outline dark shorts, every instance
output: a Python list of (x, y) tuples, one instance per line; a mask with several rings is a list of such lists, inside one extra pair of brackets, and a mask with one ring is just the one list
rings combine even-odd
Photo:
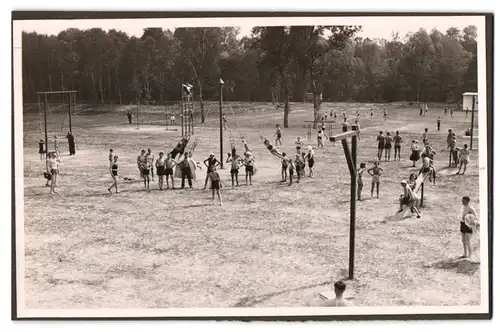
[(164, 175), (173, 175), (173, 168), (166, 168), (164, 172)]
[(211, 189), (220, 189), (220, 181), (218, 180), (216, 181), (212, 181), (211, 185)]
[(282, 135), (281, 137), (281, 134), (277, 134), (277, 139), (281, 139)]
[(245, 171), (248, 173), (253, 173), (253, 166), (245, 166)]
[(392, 145), (390, 144), (385, 144), (384, 148), (387, 149), (391, 149), (392, 147)]
[(287, 166), (282, 166), (282, 172), (285, 172), (287, 170)]
[(402, 197), (401, 202), (403, 203), (401, 204), (408, 205), (409, 205), (410, 201), (410, 198), (408, 197)]
[(58, 174), (60, 172), (56, 169), (51, 169), (50, 171), (52, 175)]
[(293, 168), (289, 168), (289, 175), (293, 175), (294, 173), (294, 169)]
[(116, 171), (112, 171), (112, 175), (114, 176), (118, 176), (118, 172)]
[(394, 146), (395, 150), (399, 150), (400, 152), (401, 148), (401, 145), (396, 145)]
[(461, 222), (460, 227), (460, 232), (463, 233), (468, 234), (472, 234), (473, 232), (474, 231), (463, 222)]
[(314, 159), (310, 159), (308, 162), (309, 169), (310, 167), (311, 169), (314, 165)]
[(378, 149), (384, 149), (384, 144), (383, 143), (379, 143), (378, 145)]
[(424, 167), (426, 168), (422, 168), (422, 173), (426, 173), (430, 172), (430, 167)]
[(162, 176), (165, 175), (165, 170), (164, 166), (160, 166), (156, 168), (156, 172), (158, 176)]
[(39, 149), (39, 154), (42, 154), (46, 152), (42, 149)]
[(141, 171), (143, 175), (149, 175), (150, 174), (150, 170), (148, 169), (142, 169)]
[(230, 174), (238, 174), (239, 173), (239, 169), (231, 169)]

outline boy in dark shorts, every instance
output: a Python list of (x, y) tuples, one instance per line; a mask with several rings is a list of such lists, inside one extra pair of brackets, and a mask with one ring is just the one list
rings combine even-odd
[(228, 157), (226, 163), (232, 162), (231, 163), (231, 168), (230, 172), (231, 176), (232, 186), (233, 188), (236, 181), (236, 186), (239, 186), (239, 182), (238, 178), (240, 163), (242, 160), (236, 153), (236, 149), (233, 148), (231, 153), (228, 153)]
[(40, 160), (43, 161), (44, 156), (45, 152), (44, 145), (44, 140), (40, 140), (38, 144), (39, 146), (39, 150)]
[(398, 158), (399, 161), (401, 157), (400, 157), (402, 142), (402, 138), (400, 135), (399, 131), (396, 131), (396, 134), (393, 139), (394, 141), (394, 160), (396, 160), (396, 155)]
[(297, 183), (301, 183), (300, 182), (301, 173), (304, 171), (305, 165), (305, 164), (301, 157), (301, 155), (297, 154), (296, 157), (295, 163), (295, 167), (297, 174)]
[(295, 167), (292, 159), (290, 157), (287, 162), (288, 166), (289, 180), (289, 186), (291, 186), (293, 181), (293, 176)]
[(167, 190), (168, 188), (169, 190), (169, 177), (170, 177), (172, 185), (172, 189), (175, 189), (174, 184), (173, 170), (174, 168), (177, 164), (173, 158), (172, 160), (172, 157), (170, 153), (169, 153), (166, 158), (164, 163), (165, 167), (165, 169), (164, 173), (166, 177)]
[(286, 182), (287, 181), (287, 177), (288, 159), (286, 158), (286, 154), (284, 151), (282, 154), (283, 158), (281, 162), (282, 166), (281, 174), (282, 176), (282, 182)]
[(466, 258), (470, 257), (472, 252), (471, 237), (475, 229), (475, 220), (477, 220), (477, 215), (475, 210), (470, 204), (470, 197), (464, 196), (462, 199), (462, 217), (460, 225), (460, 231), (462, 235), (462, 240), (464, 252), (463, 256), (460, 258)]
[(221, 185), (220, 177), (217, 171), (216, 171), (214, 167), (209, 174), (211, 181), (212, 196), (213, 200), (213, 202), (214, 206), (216, 202), (215, 199), (215, 194), (216, 192), (220, 202), (220, 206), (222, 206), (223, 205), (220, 191)]
[(384, 150), (385, 144), (385, 136), (383, 135), (383, 131), (380, 131), (379, 134), (376, 139), (378, 143), (378, 151), (377, 156), (379, 161), (380, 161)]

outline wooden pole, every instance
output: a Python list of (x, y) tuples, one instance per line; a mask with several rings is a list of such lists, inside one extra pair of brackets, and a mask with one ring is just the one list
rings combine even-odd
[(223, 159), (224, 161), (223, 154), (223, 88), (224, 84), (222, 80), (221, 79), (219, 83), (220, 85), (220, 93), (219, 106), (220, 112), (219, 116), (220, 124), (220, 159), (221, 169), (223, 169)]
[(472, 108), (471, 121), (470, 138), (470, 145), (469, 149), (473, 150), (472, 149), (473, 143), (473, 132), (474, 120), (475, 102), (476, 102), (475, 99), (476, 96), (472, 96)]
[(47, 95), (44, 95), (44, 124), (45, 142), (45, 150), (46, 160), (48, 156), (48, 142), (47, 123), (47, 110), (48, 106)]
[(136, 107), (137, 107), (136, 112), (136, 122), (137, 128), (136, 128), (138, 131), (139, 127), (139, 108), (138, 101)]
[(421, 192), (420, 207), (423, 207), (424, 197), (424, 181), (426, 180), (424, 180), (421, 185)]
[(71, 110), (72, 96), (73, 96), (71, 92), (69, 95), (69, 109), (68, 107), (69, 115), (69, 130), (71, 134), (72, 132), (72, 125)]
[[(356, 211), (356, 185), (357, 149), (357, 136), (352, 136), (351, 156), (353, 165), (353, 169), (351, 171), (351, 188), (350, 211), (350, 229), (349, 252), (349, 278), (351, 281), (354, 277), (354, 269), (355, 247), (355, 233)], [(352, 128), (353, 131), (357, 131), (357, 126), (353, 125)]]

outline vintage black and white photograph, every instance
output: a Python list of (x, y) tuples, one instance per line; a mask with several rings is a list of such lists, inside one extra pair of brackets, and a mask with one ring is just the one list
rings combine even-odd
[(319, 16), (233, 17), (14, 20), (13, 25), (16, 214), (17, 318), (72, 317), (186, 317), (431, 314), (483, 314), (489, 312), (489, 198), (486, 77), (486, 16)]

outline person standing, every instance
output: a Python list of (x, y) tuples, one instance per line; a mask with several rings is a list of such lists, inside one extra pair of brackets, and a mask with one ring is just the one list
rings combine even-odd
[(169, 183), (168, 181), (170, 176), (171, 181), (172, 185), (172, 189), (175, 189), (174, 182), (173, 170), (174, 168), (177, 164), (173, 158), (172, 160), (172, 157), (170, 153), (169, 153), (164, 163), (165, 167), (165, 171), (164, 173), (166, 177), (166, 178), (167, 189), (169, 189)]
[(210, 153), (208, 158), (207, 159), (203, 161), (203, 163), (207, 168), (207, 172), (205, 181), (204, 190), (206, 189), (210, 175), (211, 172), (215, 171), (216, 167), (220, 165), (220, 162), (215, 158), (215, 154), (214, 153)]
[(441, 119), (442, 118), (438, 117), (437, 122), (437, 130), (440, 131), (441, 123)]
[(396, 134), (393, 139), (394, 141), (394, 160), (396, 160), (396, 157), (397, 155), (399, 162), (401, 158), (400, 156), (402, 143), (403, 141), (401, 136), (400, 135), (399, 131), (396, 131)]
[(127, 116), (129, 124), (132, 124), (132, 115), (131, 111), (128, 111)]
[(385, 142), (384, 146), (385, 152), (385, 161), (390, 161), (392, 146), (393, 139), (390, 133), (388, 131), (387, 134), (385, 138)]
[(379, 167), (379, 162), (375, 161), (374, 165), (375, 166), (368, 170), (367, 169), (368, 175), (369, 173), (372, 177), (371, 193), (371, 197), (373, 197), (373, 193), (376, 186), (377, 199), (379, 197), (380, 181), (380, 177), (383, 173), (383, 169)]
[(276, 137), (275, 142), (275, 144), (277, 147), (279, 142), (280, 146), (283, 146), (282, 139), (282, 131), (279, 125), (277, 123), (276, 126), (276, 131), (274, 135)]
[(223, 121), (223, 126), (224, 130), (227, 130), (227, 121), (226, 116), (224, 113), (222, 117)]
[(182, 181), (181, 184), (181, 189), (184, 189), (185, 185), (185, 179), (187, 178), (189, 186), (192, 190), (192, 175), (190, 162), (187, 151), (184, 154), (184, 159), (180, 162), (181, 172)]
[(361, 163), (360, 166), (360, 167), (357, 172), (357, 182), (358, 186), (357, 195), (357, 200), (360, 201), (361, 201), (361, 193), (364, 185), (363, 180), (364, 171), (366, 170), (366, 166), (365, 163)]
[(380, 161), (385, 147), (385, 136), (383, 135), (383, 131), (380, 131), (378, 136), (377, 137), (378, 147), (378, 151), (377, 156), (379, 161)]
[(388, 109), (384, 108), (384, 110), (383, 117), (385, 122), (387, 120), (388, 112), (387, 114), (387, 110)]
[(59, 143), (60, 143), (59, 139), (57, 135), (54, 135), (54, 141), (53, 139), (54, 149), (57, 156), (58, 157), (60, 156), (59, 149)]
[(70, 155), (75, 155), (75, 142), (74, 137), (71, 132), (68, 132), (66, 137), (68, 140), (69, 149)]
[(412, 167), (416, 167), (416, 161), (420, 160), (420, 148), (417, 141), (416, 140), (412, 140), (411, 146), (411, 150), (412, 152), (410, 156), (410, 159), (413, 163)]
[(47, 162), (47, 172), (51, 174), (51, 178), (50, 193), (51, 195), (56, 193), (55, 191), (55, 187), (57, 187), (57, 179), (59, 172), (59, 165), (61, 162), (58, 156), (55, 152), (51, 152), (48, 157)]
[(165, 164), (164, 153), (162, 152), (159, 153), (159, 157), (156, 161), (155, 164), (156, 168), (156, 172), (158, 179), (159, 190), (162, 191), (163, 189), (164, 178), (165, 172)]
[(44, 157), (45, 151), (44, 144), (45, 144), (44, 140), (42, 140), (44, 139), (40, 140), (38, 144), (39, 146), (39, 151), (40, 159), (42, 162)]
[(445, 106), (444, 111), (444, 116), (446, 116), (448, 112), (448, 108), (449, 107)]
[(210, 174), (209, 172), (209, 174), (211, 181), (211, 185), (213, 202), (214, 206), (216, 203), (215, 196), (216, 192), (219, 199), (220, 205), (221, 206), (223, 205), (222, 201), (222, 197), (220, 192), (221, 186), (222, 188), (220, 177), (218, 173), (214, 168)]
[(115, 192), (118, 193), (119, 193), (118, 188), (118, 183), (117, 185), (118, 177), (118, 156), (114, 155), (113, 158), (112, 163), (111, 161), (109, 169), (113, 180), (113, 184), (108, 188), (109, 193), (112, 194), (112, 189), (115, 188)]
[(424, 132), (422, 136), (422, 140), (423, 144), (426, 144), (428, 140), (428, 128), (426, 128), (425, 127)]
[(460, 226), (460, 231), (462, 235), (462, 240), (464, 252), (463, 256), (460, 258), (470, 258), (472, 251), (471, 241), (471, 237), (476, 227), (475, 220), (477, 220), (477, 215), (475, 210), (470, 204), (470, 200), (471, 200), (469, 196), (464, 196), (462, 199), (462, 216)]
[(462, 175), (464, 175), (468, 164), (470, 163), (470, 149), (469, 149), (467, 144), (464, 144), (464, 148), (460, 151), (460, 160), (459, 169), (457, 173), (455, 174), (459, 175), (462, 168), (463, 165), (463, 168), (464, 166)]

